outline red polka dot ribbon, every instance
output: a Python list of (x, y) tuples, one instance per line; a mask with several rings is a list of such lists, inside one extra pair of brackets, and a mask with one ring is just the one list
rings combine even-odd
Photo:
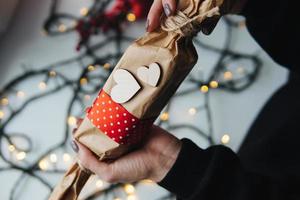
[(144, 135), (149, 129), (149, 128), (153, 123), (155, 119), (144, 120), (140, 120), (127, 111), (121, 104), (114, 102), (108, 94), (103, 90), (101, 90), (98, 95), (93, 104), (87, 111), (87, 116), (94, 125), (96, 127), (102, 132), (118, 143), (121, 144), (135, 144), (141, 141)]

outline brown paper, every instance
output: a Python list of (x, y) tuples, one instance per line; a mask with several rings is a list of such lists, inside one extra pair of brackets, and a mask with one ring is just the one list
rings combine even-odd
[[(127, 49), (114, 69), (112, 74), (119, 68), (125, 69), (132, 73), (142, 87), (134, 97), (127, 102), (122, 104), (124, 108), (136, 117), (142, 120), (157, 117), (168, 101), (191, 70), (197, 60), (197, 54), (192, 42), (192, 35), (198, 31), (199, 25), (205, 19), (216, 13), (214, 9), (221, 5), (221, 0), (215, 1), (211, 0), (207, 0), (203, 2), (199, 0), (179, 0), (178, 5), (178, 9), (183, 17), (179, 18), (175, 15), (173, 18), (176, 23), (169, 25), (165, 24), (165, 28), (175, 30), (173, 31), (167, 31), (160, 29), (151, 33), (146, 33), (146, 35), (138, 39), (131, 45)], [(120, 145), (104, 134), (91, 123), (87, 117), (86, 117), (75, 134), (75, 138), (80, 142), (86, 146), (98, 156), (100, 160), (116, 158), (129, 151), (131, 147), (124, 145)], [(81, 170), (77, 164), (74, 164), (65, 175), (62, 180), (56, 187), (49, 200), (73, 200), (77, 199), (82, 188), (88, 179), (89, 175)], [(137, 78), (137, 68), (141, 66), (148, 66), (154, 62), (159, 63), (161, 70), (161, 76), (159, 81), (157, 87), (150, 86)], [(111, 75), (106, 82), (103, 89), (108, 95), (116, 83)], [(187, 24), (181, 27), (176, 27), (178, 22)], [(194, 19), (189, 23), (188, 19)]]

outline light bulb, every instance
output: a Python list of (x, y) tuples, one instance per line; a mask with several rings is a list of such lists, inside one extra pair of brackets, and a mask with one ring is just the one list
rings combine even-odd
[(202, 85), (200, 89), (202, 93), (207, 93), (209, 89), (208, 86), (204, 85), (203, 86)]
[(229, 143), (230, 139), (230, 136), (228, 134), (224, 134), (221, 139), (222, 144), (226, 144)]
[(43, 82), (40, 82), (38, 86), (40, 90), (45, 90), (47, 86), (47, 84), (46, 83), (42, 81)]
[(72, 126), (76, 125), (77, 120), (76, 119), (74, 116), (69, 116), (68, 119), (68, 123), (71, 127)]
[(163, 121), (167, 121), (169, 118), (169, 114), (166, 112), (164, 112), (160, 115), (160, 119)]
[(133, 194), (135, 191), (135, 187), (131, 184), (125, 184), (124, 189), (127, 194)]
[(51, 154), (50, 155), (50, 160), (52, 163), (56, 163), (57, 161), (57, 155), (53, 153)]
[(43, 158), (40, 162), (39, 160), (39, 164), (38, 164), (40, 169), (43, 171), (47, 170), (48, 166), (48, 162), (44, 159)]
[(218, 82), (216, 81), (211, 81), (210, 83), (210, 87), (213, 88), (217, 88), (218, 86)]
[(195, 115), (197, 111), (196, 108), (193, 107), (188, 110), (188, 111), (190, 115)]
[(64, 152), (63, 157), (64, 162), (69, 162), (71, 160), (71, 156), (67, 153), (65, 153)]
[(8, 105), (9, 103), (9, 101), (7, 97), (5, 97), (1, 99), (1, 105), (4, 106)]
[(0, 119), (3, 119), (5, 115), (4, 111), (0, 110)]
[(25, 159), (26, 157), (26, 153), (23, 151), (19, 152), (16, 154), (16, 159), (20, 161)]
[(136, 18), (135, 14), (132, 13), (128, 13), (127, 15), (127, 19), (129, 22), (133, 22), (137, 19)]

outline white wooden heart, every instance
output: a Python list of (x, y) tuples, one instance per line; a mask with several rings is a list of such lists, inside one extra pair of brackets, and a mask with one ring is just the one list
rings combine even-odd
[(117, 84), (113, 87), (110, 94), (112, 99), (116, 102), (119, 103), (124, 103), (128, 101), (139, 91), (141, 87), (132, 74), (128, 71), (124, 69), (117, 69), (113, 74), (113, 78), (114, 80)]
[(160, 78), (161, 72), (160, 66), (156, 63), (153, 63), (148, 66), (150, 67), (142, 66), (137, 69), (137, 76), (143, 81), (151, 86), (156, 87), (158, 82)]

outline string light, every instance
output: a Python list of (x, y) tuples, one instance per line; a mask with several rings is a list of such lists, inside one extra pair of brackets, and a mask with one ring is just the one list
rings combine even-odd
[(125, 184), (124, 187), (125, 192), (128, 194), (133, 194), (135, 191), (135, 187), (131, 184)]
[(82, 16), (86, 16), (87, 15), (89, 11), (88, 8), (84, 7), (80, 9), (80, 15)]
[(21, 91), (18, 91), (17, 93), (17, 97), (20, 98), (24, 98), (25, 96), (25, 92)]
[(228, 144), (230, 140), (230, 136), (228, 134), (224, 134), (221, 139), (221, 143), (224, 144)]
[(8, 150), (11, 152), (15, 151), (15, 149), (16, 149), (14, 145), (10, 144), (8, 147)]
[(55, 77), (57, 75), (56, 71), (52, 70), (49, 72), (49, 76), (51, 77)]
[(111, 66), (111, 64), (109, 63), (105, 63), (103, 66), (104, 69), (109, 69)]
[(227, 70), (224, 74), (224, 79), (226, 80), (230, 80), (234, 77), (233, 76), (232, 72), (228, 71)]
[(65, 153), (64, 152), (63, 157), (64, 162), (69, 162), (71, 160), (71, 156), (67, 153)]
[(73, 126), (76, 125), (77, 120), (76, 119), (74, 116), (69, 116), (68, 118), (68, 122), (69, 126)]
[(188, 113), (191, 115), (195, 115), (197, 111), (197, 109), (193, 107), (191, 108), (189, 108)]
[(38, 86), (40, 90), (45, 90), (47, 86), (47, 84), (46, 83), (42, 81), (42, 82), (39, 83)]
[(9, 101), (7, 97), (5, 97), (1, 99), (1, 105), (4, 106), (8, 105), (9, 103)]
[(102, 180), (97, 180), (95, 184), (97, 188), (102, 188), (104, 184)]
[(66, 27), (64, 24), (60, 24), (58, 28), (59, 32), (65, 32), (67, 28)]
[(88, 71), (90, 71), (90, 72), (95, 70), (95, 66), (91, 65), (88, 66)]
[(129, 22), (133, 22), (137, 19), (136, 18), (135, 14), (132, 13), (128, 13), (127, 15), (127, 19)]
[(3, 119), (5, 115), (4, 111), (0, 110), (0, 119)]
[(80, 79), (80, 84), (83, 85), (87, 84), (88, 82), (87, 78), (84, 77)]
[(204, 85), (200, 87), (200, 91), (203, 93), (207, 93), (209, 89), (207, 85)]
[(218, 82), (216, 81), (211, 81), (210, 84), (209, 84), (211, 88), (217, 88), (218, 86)]
[(53, 153), (51, 154), (50, 155), (50, 162), (55, 163), (57, 162), (57, 155)]
[(127, 196), (127, 200), (136, 200), (137, 199), (136, 196), (137, 195), (131, 194)]
[(23, 151), (19, 152), (16, 154), (16, 159), (20, 161), (25, 159), (26, 157), (26, 153)]
[(166, 112), (164, 112), (160, 115), (160, 119), (163, 121), (167, 121), (169, 118), (169, 114)]
[(39, 165), (38, 163), (39, 168), (43, 171), (47, 170), (48, 166), (48, 164), (47, 160), (43, 159), (40, 161), (39, 160)]

